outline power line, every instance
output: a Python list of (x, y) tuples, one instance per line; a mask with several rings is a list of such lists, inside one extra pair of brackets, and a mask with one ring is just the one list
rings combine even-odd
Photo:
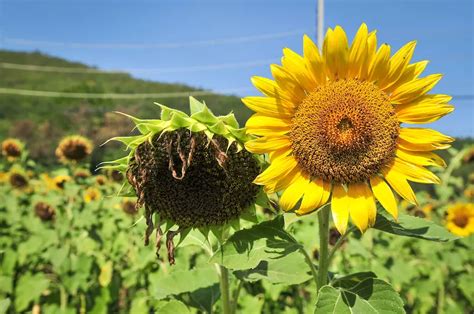
[(0, 68), (17, 70), (45, 72), (66, 73), (76, 73), (109, 74), (123, 74), (128, 72), (139, 73), (172, 73), (195, 72), (228, 69), (252, 67), (271, 64), (280, 61), (276, 58), (274, 59), (261, 60), (242, 62), (226, 63), (220, 64), (202, 65), (182, 67), (162, 68), (128, 68), (112, 70), (103, 70), (92, 68), (66, 67), (54, 66), (47, 66), (27, 64), (21, 64), (4, 62), (0, 62)]
[(71, 42), (64, 42), (50, 41), (34, 40), (19, 38), (4, 38), (4, 43), (27, 46), (40, 46), (74, 48), (112, 49), (145, 49), (149, 48), (160, 49), (169, 49), (190, 47), (209, 46), (228, 44), (235, 44), (252, 42), (264, 40), (269, 40), (287, 37), (305, 33), (303, 29), (277, 33), (270, 33), (257, 35), (223, 38), (195, 41), (180, 42), (160, 43), (97, 43)]
[(226, 94), (250, 91), (252, 88), (240, 88), (217, 91), (202, 90), (198, 91), (173, 92), (159, 93), (135, 93), (131, 94), (121, 93), (91, 93), (69, 92), (41, 91), (10, 88), (0, 88), (0, 94), (23, 96), (45, 97), (56, 98), (70, 98), (93, 99), (137, 99), (160, 98), (175, 98), (193, 96), (201, 96), (221, 94)]

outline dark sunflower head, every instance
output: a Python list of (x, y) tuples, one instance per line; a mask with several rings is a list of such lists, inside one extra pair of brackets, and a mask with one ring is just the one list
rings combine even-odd
[(9, 175), (9, 181), (11, 186), (16, 189), (24, 189), (28, 187), (29, 183), (28, 176), (20, 171), (11, 171)]
[(14, 160), (20, 158), (23, 152), (24, 148), (24, 144), (20, 141), (16, 139), (10, 138), (5, 140), (4, 140), (1, 145), (1, 152), (3, 156), (10, 160)]
[[(133, 137), (119, 137), (114, 139), (125, 143), (130, 150), (128, 156), (109, 163), (104, 168), (124, 173), (132, 190), (137, 197), (137, 207), (144, 207), (148, 228), (146, 234), (146, 244), (149, 236), (156, 226), (157, 233), (161, 234), (160, 224), (167, 222), (178, 226), (178, 232), (192, 228), (218, 228), (236, 220), (245, 212), (255, 210), (255, 202), (260, 189), (252, 182), (260, 172), (260, 162), (242, 146), (247, 138), (244, 129), (240, 129), (233, 114), (217, 117), (203, 104), (191, 97), (191, 115), (162, 106), (161, 120), (144, 120), (132, 118), (141, 134)], [(152, 215), (157, 215), (154, 221)]]
[(68, 136), (62, 139), (57, 147), (55, 152), (58, 159), (63, 163), (76, 163), (83, 160), (91, 154), (93, 146), (91, 141), (83, 136), (74, 135), (72, 136)]
[(55, 215), (55, 209), (50, 204), (43, 202), (37, 202), (34, 208), (35, 212), (35, 213), (41, 220), (45, 221), (49, 221), (54, 219)]

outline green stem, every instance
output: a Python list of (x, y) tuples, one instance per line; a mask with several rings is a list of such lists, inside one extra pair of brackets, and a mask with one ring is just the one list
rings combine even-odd
[(329, 266), (336, 252), (340, 247), (351, 232), (355, 230), (355, 227), (352, 226), (337, 240), (335, 244), (331, 250), (329, 254), (328, 260), (328, 264)]
[(60, 286), (60, 308), (62, 312), (66, 311), (67, 307), (67, 296), (68, 298), (65, 288), (62, 286)]
[(243, 280), (239, 280), (239, 282), (237, 288), (234, 292), (232, 303), (232, 314), (233, 314), (237, 313), (238, 297), (239, 299), (240, 292), (242, 288), (244, 282)]
[(317, 286), (318, 292), (320, 288), (328, 283), (329, 251), (328, 253), (329, 223), (329, 206), (324, 206), (318, 213), (319, 235), (320, 246), (319, 244), (319, 265), (317, 282)]
[(313, 278), (317, 288), (318, 286), (318, 272), (310, 256), (306, 250), (302, 247), (301, 247), (300, 251), (305, 257), (306, 262), (309, 266), (310, 267)]
[(222, 304), (222, 313), (227, 314), (231, 314), (230, 296), (229, 279), (229, 274), (227, 268), (221, 265), (219, 265), (220, 273), (220, 288)]

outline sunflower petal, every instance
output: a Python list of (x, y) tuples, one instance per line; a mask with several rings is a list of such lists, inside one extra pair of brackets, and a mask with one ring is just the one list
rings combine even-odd
[(401, 77), (408, 65), (413, 55), (416, 45), (416, 40), (408, 43), (401, 48), (394, 54), (390, 60), (390, 68), (386, 76), (381, 82), (380, 87), (387, 87), (394, 83)]
[(394, 163), (392, 169), (402, 174), (409, 180), (415, 182), (421, 183), (436, 184), (440, 184), (440, 179), (430, 171), (420, 166), (415, 165), (403, 160), (399, 158), (395, 158)]
[(453, 111), (454, 107), (448, 103), (452, 97), (445, 95), (424, 95), (415, 101), (410, 103), (395, 106), (395, 111), (398, 119), (404, 123), (413, 123), (420, 124), (433, 122), (445, 115)]
[(289, 72), (284, 68), (273, 63), (270, 67), (273, 76), (278, 86), (283, 90), (290, 96), (293, 101), (298, 103), (304, 98), (305, 94), (303, 89), (295, 78), (292, 73)]
[(286, 175), (296, 167), (297, 167), (297, 162), (293, 156), (287, 156), (281, 157), (273, 160), (269, 167), (262, 172), (254, 181), (255, 184), (264, 185), (272, 181), (275, 181), (280, 176)]
[(368, 38), (368, 30), (367, 26), (364, 22), (360, 27), (356, 35), (350, 48), (348, 59), (348, 77), (351, 78), (357, 77), (358, 79), (361, 75), (361, 71), (367, 57), (368, 43), (367, 44)]
[(326, 82), (326, 78), (324, 62), (319, 52), (319, 50), (315, 43), (306, 35), (304, 35), (303, 42), (304, 57), (306, 65), (314, 79), (318, 84), (323, 84)]
[(264, 77), (254, 76), (251, 79), (252, 84), (261, 92), (265, 95), (269, 97), (273, 97), (273, 98), (286, 100), (286, 101), (291, 103), (292, 99), (290, 95), (284, 90), (280, 88), (276, 82), (270, 79)]
[(421, 166), (427, 166), (446, 167), (446, 163), (441, 157), (436, 154), (432, 152), (415, 152), (411, 151), (398, 147), (396, 151), (396, 156), (408, 162)]
[(402, 85), (417, 78), (424, 70), (429, 62), (426, 60), (412, 64), (408, 65), (405, 70), (402, 74), (400, 78), (394, 82), (384, 87), (384, 91), (388, 93), (390, 93), (401, 85)]
[(449, 148), (450, 146), (448, 143), (454, 142), (454, 139), (439, 132), (431, 129), (421, 128), (401, 128), (398, 141), (400, 146), (408, 150), (418, 150), (422, 151), (440, 149)]
[(316, 210), (327, 202), (330, 192), (330, 184), (320, 179), (314, 180), (306, 187), (302, 201), (299, 208), (294, 212), (299, 215), (303, 215), (308, 214)]
[(415, 204), (413, 205), (418, 205), (415, 195), (411, 187), (407, 181), (404, 175), (401, 174), (394, 170), (392, 165), (392, 167), (384, 170), (383, 173), (385, 178), (392, 188), (403, 198), (410, 203)]
[(247, 107), (254, 111), (263, 115), (271, 116), (273, 117), (290, 118), (293, 116), (295, 108), (295, 104), (284, 100), (280, 98), (266, 97), (246, 97), (241, 100)]
[(284, 57), (282, 59), (282, 66), (293, 74), (295, 78), (304, 89), (309, 92), (313, 90), (317, 85), (317, 83), (315, 79), (307, 69), (304, 58), (290, 49), (285, 47), (283, 50)]
[(257, 113), (249, 118), (246, 123), (246, 127), (248, 132), (249, 133), (257, 135), (273, 135), (278, 132), (280, 134), (290, 130), (291, 121), (286, 119), (282, 119), (274, 117), (270, 117)]
[(324, 43), (323, 49), (323, 53), (326, 64), (327, 75), (334, 80), (338, 79), (342, 79), (346, 77), (347, 71), (348, 54), (349, 50), (347, 37), (344, 31), (340, 26), (336, 26), (334, 30), (328, 29)]
[(335, 225), (340, 234), (344, 234), (346, 232), (348, 223), (349, 215), (349, 201), (347, 193), (342, 185), (338, 184), (333, 186), (331, 206), (332, 217)]
[(309, 179), (305, 176), (300, 176), (289, 186), (285, 190), (281, 196), (279, 202), (281, 208), (285, 211), (289, 211), (293, 209), (296, 205), (303, 195), (306, 188), (309, 184)]
[(382, 44), (378, 50), (369, 68), (368, 79), (369, 81), (373, 81), (378, 83), (383, 77), (387, 75), (390, 67), (390, 46), (386, 44)]
[(291, 148), (291, 142), (287, 136), (281, 136), (279, 137), (262, 137), (254, 140), (248, 141), (244, 144), (247, 150), (253, 153), (262, 154), (277, 150), (286, 149)]
[(381, 177), (375, 176), (370, 181), (372, 190), (376, 198), (385, 209), (396, 219), (398, 218), (398, 212), (397, 203), (392, 191), (389, 186)]
[(364, 64), (361, 70), (361, 74), (360, 75), (361, 79), (367, 79), (369, 71), (370, 66), (375, 57), (377, 49), (377, 40), (376, 31), (373, 31), (368, 34), (367, 43), (367, 55), (365, 59)]
[(424, 95), (436, 85), (443, 76), (440, 74), (432, 74), (434, 75), (429, 75), (423, 78), (416, 79), (412, 81), (406, 83), (400, 86), (394, 90), (391, 96), (391, 100), (392, 104), (401, 104), (413, 101), (418, 98)]
[(375, 223), (376, 212), (376, 208), (375, 203), (372, 192), (366, 183), (357, 183), (349, 185), (347, 194), (349, 201), (349, 211), (351, 219), (361, 232), (364, 232), (367, 228)]
[(264, 189), (265, 193), (269, 194), (278, 192), (279, 191), (283, 190), (290, 186), (296, 179), (302, 176), (301, 170), (297, 168), (299, 167), (295, 167), (294, 169), (287, 173), (280, 176), (272, 181), (268, 182), (265, 186)]

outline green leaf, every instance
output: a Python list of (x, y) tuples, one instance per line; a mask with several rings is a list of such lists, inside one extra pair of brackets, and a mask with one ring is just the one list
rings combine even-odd
[(15, 309), (20, 312), (26, 309), (30, 303), (40, 297), (43, 291), (47, 289), (49, 285), (49, 281), (43, 273), (39, 273), (32, 275), (28, 273), (19, 278), (16, 288)]
[(177, 295), (188, 292), (194, 291), (198, 289), (208, 287), (213, 285), (219, 281), (214, 265), (207, 265), (209, 266), (195, 268), (191, 270), (179, 270), (168, 273), (160, 272), (150, 275), (150, 280), (152, 284), (150, 288), (150, 294), (157, 299), (162, 299), (171, 295)]
[(233, 234), (213, 256), (210, 261), (218, 263), (230, 269), (237, 270), (242, 270), (255, 268), (260, 262), (264, 260), (268, 261), (280, 258), (297, 251), (301, 248), (301, 245), (290, 235), (284, 230), (284, 220), (282, 215), (278, 215), (275, 219), (257, 224), (249, 229), (243, 229)]
[(98, 279), (99, 283), (102, 287), (105, 287), (109, 285), (111, 281), (112, 277), (113, 269), (113, 265), (112, 261), (109, 261), (105, 263), (101, 268), (100, 274)]
[(175, 300), (172, 300), (168, 301), (161, 301), (155, 312), (157, 313), (164, 314), (178, 314), (176, 313), (182, 314), (186, 314), (191, 313), (187, 307), (186, 305), (179, 301)]
[(438, 225), (431, 221), (425, 219), (403, 214), (400, 215), (396, 223), (391, 216), (384, 212), (379, 211), (374, 228), (379, 230), (397, 235), (412, 237), (432, 241), (445, 242), (459, 239), (459, 237), (455, 236), (442, 226)]
[(316, 304), (315, 314), (332, 313), (339, 313), (343, 314), (348, 313), (362, 314), (381, 313), (405, 313), (403, 306), (403, 302), (395, 290), (387, 283), (379, 279), (373, 278), (368, 278), (354, 284), (350, 278), (348, 283), (341, 283), (345, 288), (338, 288), (330, 286), (324, 286), (319, 291), (318, 298)]
[(362, 281), (371, 278), (376, 278), (377, 276), (372, 272), (359, 272), (342, 277), (336, 278), (332, 281), (331, 285), (335, 287), (342, 288), (346, 288), (346, 289), (356, 285)]
[(235, 271), (234, 274), (240, 279), (252, 282), (262, 279), (266, 280), (273, 284), (285, 284), (287, 285), (300, 284), (305, 282), (312, 278), (311, 272), (306, 263), (303, 254), (295, 252), (280, 258), (261, 261), (255, 268), (242, 271)]
[(205, 106), (205, 104), (200, 102), (196, 99), (194, 97), (190, 96), (189, 98), (190, 108), (190, 114), (192, 115), (203, 110)]
[(7, 298), (0, 301), (0, 314), (2, 314), (6, 313), (9, 307), (10, 307), (11, 301), (9, 298)]

